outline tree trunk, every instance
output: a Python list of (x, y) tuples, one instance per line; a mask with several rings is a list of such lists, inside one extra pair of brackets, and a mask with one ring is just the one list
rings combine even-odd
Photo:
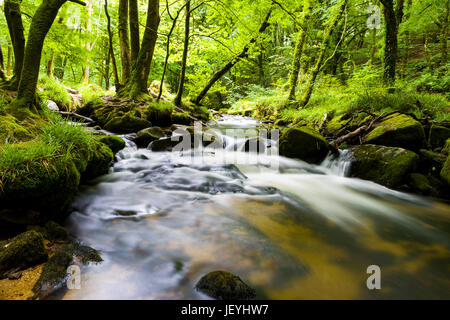
[(187, 59), (189, 42), (190, 22), (190, 0), (186, 0), (186, 5), (185, 9), (186, 11), (185, 28), (185, 32), (184, 47), (183, 52), (181, 69), (178, 88), (177, 94), (174, 100), (174, 104), (179, 107), (181, 106), (184, 87)]
[(403, 4), (404, 0), (397, 0), (397, 5), (394, 9), (394, 0), (381, 0), (384, 9), (383, 11), (385, 19), (385, 25), (386, 29), (385, 34), (385, 41), (384, 64), (384, 74), (383, 76), (385, 84), (391, 86), (395, 83), (396, 71), (396, 66), (398, 51), (398, 28), (403, 16)]
[(109, 1), (105, 0), (105, 4), (104, 6), (105, 10), (105, 14), (107, 18), (107, 28), (108, 32), (109, 48), (109, 52), (111, 59), (113, 67), (114, 80), (116, 89), (117, 90), (119, 89), (120, 85), (116, 61), (114, 53), (113, 44), (113, 34), (111, 28), (111, 21), (110, 16), (108, 10), (108, 2)]
[(372, 67), (373, 66), (375, 61), (376, 45), (376, 37), (377, 29), (375, 28), (372, 29), (371, 40), (370, 58), (369, 63)]
[(139, 24), (139, 23), (138, 0), (129, 0), (129, 21), (130, 33), (131, 55), (131, 64), (133, 65), (137, 60), (140, 48)]
[(326, 29), (320, 49), (319, 57), (317, 59), (315, 65), (312, 70), (310, 79), (300, 101), (299, 106), (301, 108), (305, 107), (308, 103), (312, 94), (314, 87), (316, 79), (319, 73), (323, 66), (322, 65), (328, 45), (330, 39), (332, 34), (338, 23), (346, 7), (347, 1), (345, 0), (341, 3), (338, 14), (333, 18), (332, 22), (328, 28)]
[(300, 70), (301, 62), (301, 58), (306, 37), (306, 34), (308, 26), (308, 22), (310, 15), (310, 5), (309, 1), (305, 1), (304, 6), (303, 13), (304, 13), (301, 30), (300, 30), (295, 48), (294, 55), (290, 72), (289, 81), (289, 90), (288, 101), (292, 101), (295, 100), (295, 93), (298, 81), (298, 78)]
[[(410, 40), (410, 34), (409, 30), (405, 30), (405, 45), (402, 56), (401, 65), (401, 78), (403, 79), (406, 77), (409, 54)], [(412, 4), (412, 0), (408, 0), (407, 4), (407, 8), (408, 12), (404, 19), (408, 20), (409, 18), (409, 8), (410, 10)]]
[(105, 80), (105, 84), (106, 90), (109, 90), (110, 84), (110, 69), (111, 53), (109, 49), (108, 50), (106, 55), (105, 68), (105, 72), (104, 76)]
[(149, 0), (148, 3), (147, 18), (145, 30), (137, 61), (135, 63), (129, 79), (125, 85), (119, 92), (119, 97), (128, 97), (136, 99), (143, 94), (148, 94), (148, 77), (158, 34), (157, 32), (160, 20), (159, 11), (159, 0)]
[(126, 83), (130, 77), (131, 69), (130, 47), (128, 33), (128, 0), (119, 0), (119, 9), (118, 13), (119, 15), (118, 28), (120, 48), (121, 59), (122, 65), (122, 82)]
[(5, 80), (6, 77), (4, 71), (4, 61), (3, 52), (1, 46), (0, 47), (0, 78), (1, 80)]
[(11, 84), (12, 85), (12, 89), (16, 89), (18, 84), (20, 80), (23, 64), (25, 47), (25, 42), (24, 29), (22, 21), (21, 8), (21, 1), (5, 0), (4, 6), (5, 16), (7, 23), (14, 51), (15, 60), (14, 73), (14, 79)]
[(89, 63), (90, 65), (90, 61), (89, 57), (91, 49), (90, 35), (91, 33), (92, 27), (92, 23), (91, 19), (93, 8), (92, 4), (92, 0), (88, 0), (87, 3), (88, 13), (86, 26), (87, 38), (88, 39), (85, 46), (87, 51), (86, 66), (85, 64), (84, 73), (84, 77), (83, 82), (85, 85), (89, 84), (90, 68)]
[[(176, 16), (173, 19), (171, 28), (168, 34), (166, 44), (166, 55), (164, 64), (163, 69), (160, 85), (159, 93), (157, 98), (157, 102), (161, 99), (165, 77), (166, 72), (168, 63), (168, 61), (170, 54), (170, 38), (176, 25), (179, 16), (181, 12), (182, 7), (179, 11), (178, 9)], [(186, 2), (185, 5), (187, 4)]]
[(51, 55), (49, 59), (47, 64), (47, 68), (46, 73), (49, 78), (52, 78), (53, 76), (53, 68), (54, 56), (54, 52), (55, 51), (51, 50)]
[[(67, 0), (43, 0), (43, 1), (33, 16), (29, 31), (27, 43), (25, 50), (24, 61), (15, 104), (21, 107), (33, 108), (36, 101), (35, 97), (43, 45), (45, 38), (53, 23), (57, 15), (60, 8)], [(70, 2), (75, 2), (84, 5), (84, 3), (78, 0), (73, 0)]]
[(193, 101), (194, 104), (199, 105), (202, 100), (206, 95), (213, 85), (224, 75), (237, 63), (243, 58), (245, 58), (248, 56), (248, 52), (251, 44), (255, 43), (259, 34), (263, 33), (269, 25), (268, 21), (271, 15), (273, 8), (271, 7), (259, 29), (258, 35), (250, 40), (249, 44), (245, 46), (240, 54), (230, 61), (221, 69), (215, 73), (204, 88)]
[(446, 0), (446, 9), (444, 19), (442, 24), (441, 35), (442, 35), (441, 40), (441, 55), (440, 66), (442, 69), (440, 70), (439, 77), (441, 77), (447, 72), (446, 67), (445, 69), (448, 59), (448, 48), (447, 43), (448, 35), (449, 13), (450, 0)]
[(6, 70), (6, 74), (9, 78), (11, 75), (11, 71), (12, 55), (12, 50), (10, 46), (8, 46), (8, 50), (7, 63)]

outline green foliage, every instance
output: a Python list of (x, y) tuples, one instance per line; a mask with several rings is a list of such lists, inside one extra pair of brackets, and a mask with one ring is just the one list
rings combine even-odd
[(94, 104), (101, 103), (102, 101), (101, 96), (106, 94), (106, 92), (101, 88), (92, 84), (85, 86), (81, 86), (79, 87), (79, 91), (82, 97), (82, 104)]
[(62, 83), (58, 80), (54, 78), (50, 78), (46, 76), (42, 76), (39, 80), (38, 86), (42, 88), (43, 92), (39, 95), (45, 100), (51, 100), (55, 102), (60, 108), (66, 110), (70, 110), (72, 106), (72, 99), (70, 95), (67, 91)]

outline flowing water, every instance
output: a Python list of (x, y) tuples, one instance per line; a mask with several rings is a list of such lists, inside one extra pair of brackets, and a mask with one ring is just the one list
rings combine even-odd
[[(111, 172), (81, 190), (73, 205), (75, 211), (66, 223), (72, 234), (87, 244), (101, 251), (104, 262), (83, 267), (81, 289), (63, 292), (56, 298), (73, 299), (208, 299), (193, 288), (202, 275), (215, 270), (226, 270), (238, 275), (257, 290), (258, 299), (323, 299), (450, 298), (450, 207), (445, 204), (388, 189), (371, 182), (345, 177), (350, 161), (350, 155), (344, 152), (338, 159), (326, 159), (321, 166), (310, 165), (304, 162), (269, 154), (252, 163), (242, 164), (249, 153), (234, 151), (236, 144), (242, 147), (244, 137), (233, 139), (225, 134), (230, 127), (256, 129), (257, 122), (248, 118), (226, 117), (211, 126), (228, 145), (218, 161), (214, 156), (192, 156), (190, 161), (173, 153), (137, 149), (131, 141), (119, 154)], [(367, 267), (376, 264), (381, 268), (381, 290), (367, 290)], [(273, 141), (263, 140), (267, 150), (277, 151)], [(230, 159), (238, 160), (236, 165), (228, 163)]]

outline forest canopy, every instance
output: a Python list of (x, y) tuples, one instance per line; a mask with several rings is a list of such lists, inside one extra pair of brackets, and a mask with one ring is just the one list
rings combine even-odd
[[(60, 1), (60, 8), (46, 36), (39, 65), (40, 83), (56, 82), (85, 91), (104, 93), (115, 90), (119, 96), (137, 98), (150, 87), (156, 99), (172, 100), (179, 106), (186, 101), (216, 109), (231, 108), (236, 112), (246, 109), (257, 110), (265, 116), (281, 117), (293, 121), (305, 107), (316, 107), (308, 115), (318, 113), (317, 108), (323, 109), (350, 100), (366, 99), (369, 91), (372, 98), (392, 93), (394, 88), (407, 91), (409, 96), (422, 92), (420, 105), (448, 105), (449, 80), (448, 69), (448, 29), (449, 1), (429, 0), (422, 1), (404, 0), (365, 1), (361, 0), (300, 1), (242, 0), (131, 1), (119, 0), (88, 0), (84, 1)], [(9, 78), (13, 88), (17, 86), (25, 48), (25, 41), (32, 32), (32, 23), (40, 6), (57, 1), (4, 0), (2, 6), (5, 14), (0, 17), (2, 64), (2, 77)], [(10, 31), (15, 23), (22, 32)], [(35, 56), (29, 62), (37, 66)], [(14, 16), (14, 5), (18, 11)]]

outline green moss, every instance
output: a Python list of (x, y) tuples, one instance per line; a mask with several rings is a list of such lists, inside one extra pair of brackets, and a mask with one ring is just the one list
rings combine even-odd
[(449, 155), (446, 160), (440, 173), (441, 179), (449, 185), (450, 185), (450, 155)]
[(187, 113), (179, 112), (173, 112), (171, 116), (172, 123), (176, 124), (189, 125), (193, 122), (192, 120)]
[(80, 174), (75, 165), (71, 160), (58, 156), (42, 159), (33, 163), (23, 162), (14, 167), (6, 168), (0, 170), (0, 202), (4, 210), (0, 216), (0, 220), (5, 220), (16, 223), (37, 224), (49, 220), (54, 219), (58, 220), (63, 219), (71, 205), (73, 197), (77, 191), (80, 180)]
[(109, 131), (120, 133), (130, 133), (137, 132), (145, 128), (151, 127), (153, 125), (149, 121), (135, 116), (130, 113), (128, 113), (122, 117), (115, 117), (109, 121), (105, 125), (105, 129)]
[(86, 169), (82, 175), (82, 181), (86, 181), (91, 180), (97, 177), (108, 173), (109, 169), (114, 158), (114, 155), (110, 148), (104, 144), (99, 144), (97, 149), (89, 160)]
[(425, 135), (422, 125), (416, 120), (406, 115), (397, 113), (392, 115), (376, 126), (377, 127), (364, 137), (364, 142), (370, 144), (375, 144), (403, 148), (411, 150), (418, 150), (424, 145)]
[(257, 296), (255, 290), (246, 284), (237, 276), (225, 271), (214, 271), (203, 276), (196, 285), (196, 289), (204, 293), (213, 298), (221, 300), (248, 300), (253, 299)]
[(449, 155), (450, 153), (450, 138), (448, 139), (447, 139), (444, 146), (441, 151), (444, 154)]
[(159, 127), (151, 127), (142, 130), (138, 132), (135, 140), (134, 141), (137, 145), (139, 147), (146, 147), (150, 144), (149, 143), (165, 136), (165, 134), (161, 128)]
[(433, 189), (427, 177), (421, 174), (417, 173), (412, 173), (410, 176), (410, 185), (413, 189), (415, 191), (421, 194), (427, 195), (431, 193)]
[(125, 141), (121, 138), (117, 136), (113, 135), (104, 135), (99, 137), (99, 141), (107, 145), (112, 151), (114, 155), (118, 153), (118, 152), (126, 147), (126, 145)]
[(430, 146), (434, 149), (435, 148), (439, 148), (443, 147), (447, 140), (450, 139), (450, 129), (445, 127), (440, 126), (432, 125), (430, 129), (429, 139), (428, 142)]
[(35, 134), (29, 127), (24, 126), (14, 117), (10, 115), (6, 115), (4, 116), (0, 116), (0, 144), (10, 143), (14, 143), (31, 140)]
[(308, 127), (304, 126), (299, 128), (289, 128), (283, 132), (280, 138), (280, 142), (279, 149), (282, 156), (301, 159), (301, 160), (312, 163), (319, 163), (324, 159), (328, 152), (328, 144), (324, 138), (316, 131)]
[(20, 270), (39, 264), (46, 261), (48, 257), (48, 255), (45, 249), (42, 236), (40, 233), (31, 230), (23, 233), (11, 239), (0, 243), (0, 278), (8, 272)]
[(351, 175), (363, 179), (370, 180), (391, 188), (396, 188), (407, 182), (411, 172), (415, 171), (418, 166), (419, 160), (419, 156), (411, 151), (400, 148), (388, 147), (373, 145), (363, 145), (352, 148), (353, 152), (354, 160), (351, 167)]

